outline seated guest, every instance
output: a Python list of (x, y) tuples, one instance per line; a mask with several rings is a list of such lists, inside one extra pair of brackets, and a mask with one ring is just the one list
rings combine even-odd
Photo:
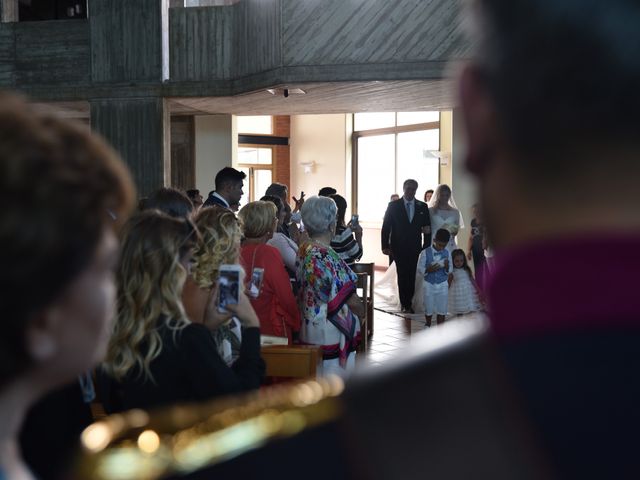
[(238, 304), (225, 307), (232, 313), (218, 314), (228, 319), (233, 314), (241, 320), (245, 329), (239, 358), (230, 369), (218, 353), (208, 325), (191, 322), (187, 317), (181, 299), (182, 290), (191, 260), (191, 251), (197, 239), (197, 232), (189, 221), (169, 217), (162, 213), (146, 212), (133, 218), (126, 227), (119, 266), (116, 275), (118, 290), (116, 319), (109, 345), (107, 358), (99, 372), (99, 391), (106, 411), (110, 413), (136, 408), (150, 408), (173, 403), (205, 400), (217, 396), (259, 388), (264, 372), (264, 364), (260, 356), (259, 321), (246, 296), (241, 292)]
[(229, 366), (239, 357), (242, 335), (242, 329), (239, 321), (234, 318), (221, 324), (213, 319), (210, 311), (211, 303), (215, 301), (216, 286), (219, 279), (219, 269), (222, 264), (239, 265), (241, 230), (237, 217), (229, 210), (218, 206), (204, 207), (196, 216), (195, 222), (202, 239), (194, 249), (191, 270), (191, 274), (187, 278), (183, 291), (183, 299), (188, 318), (197, 323), (209, 322), (220, 355)]
[(270, 195), (266, 195), (260, 200), (272, 202), (276, 206), (277, 210), (278, 225), (271, 239), (266, 243), (269, 245), (277, 248), (281, 255), (285, 266), (291, 276), (295, 277), (296, 260), (298, 249), (298, 245), (283, 233), (281, 228), (284, 222), (286, 215), (286, 211), (280, 198)]
[[(0, 479), (31, 479), (33, 474), (22, 458), (21, 449), (38, 470), (52, 454), (58, 457), (49, 467), (48, 478), (59, 475), (77, 439), (76, 434), (86, 420), (81, 412), (73, 411), (65, 404), (43, 398), (56, 416), (40, 423), (41, 436), (23, 434), (22, 445), (18, 446), (18, 435), (28, 409), (48, 393), (68, 383), (79, 395), (78, 377), (100, 361), (105, 353), (114, 297), (112, 269), (117, 257), (118, 242), (115, 231), (134, 205), (134, 192), (129, 174), (113, 150), (86, 129), (60, 119), (37, 113), (25, 102), (9, 94), (0, 94), (0, 188), (5, 200), (0, 215), (0, 241), (2, 334), (0, 340)], [(81, 397), (72, 407), (83, 407)]]
[(345, 224), (345, 216), (347, 205), (346, 200), (341, 196), (337, 194), (328, 196), (336, 202), (337, 210), (337, 218), (336, 231), (330, 245), (341, 258), (349, 265), (351, 265), (359, 261), (363, 254), (362, 243), (362, 227), (357, 223), (349, 222), (349, 225)]
[[(278, 230), (281, 233), (290, 238), (289, 225), (291, 223), (293, 212), (288, 202), (288, 186), (274, 181), (265, 191), (265, 196), (271, 196), (279, 198), (282, 201), (284, 209), (284, 218), (282, 224), (279, 225)], [(298, 204), (296, 206), (295, 212), (299, 215), (298, 211), (299, 209)]]
[(190, 189), (186, 191), (186, 194), (191, 201), (194, 207), (194, 210), (197, 211), (202, 207), (203, 203), (203, 198), (198, 189)]
[(175, 218), (187, 218), (191, 216), (194, 211), (194, 205), (186, 194), (177, 189), (169, 187), (161, 187), (150, 194), (144, 201), (141, 210), (149, 210), (154, 209), (159, 210)]
[(216, 174), (215, 181), (215, 191), (210, 192), (208, 197), (203, 206), (211, 206), (218, 205), (228, 209), (234, 204), (238, 204), (243, 194), (243, 187), (246, 174), (231, 167), (225, 167)]
[(337, 206), (331, 198), (323, 197), (311, 197), (302, 206), (302, 218), (310, 237), (310, 241), (300, 246), (299, 253), (298, 280), (300, 285), (299, 302), (303, 318), (300, 337), (303, 342), (323, 346), (323, 374), (333, 374), (344, 375), (355, 366), (355, 351), (360, 335), (360, 323), (357, 315), (362, 315), (364, 311), (361, 300), (356, 294), (356, 275), (329, 245), (334, 235), (336, 224)]
[(336, 189), (332, 187), (322, 187), (319, 191), (318, 196), (329, 197), (337, 193)]
[(261, 289), (256, 293), (257, 297), (250, 300), (260, 320), (261, 332), (264, 334), (288, 338), (290, 344), (292, 340), (292, 331), (300, 330), (300, 315), (296, 301), (293, 294), (289, 277), (284, 267), (283, 261), (278, 249), (266, 244), (272, 236), (278, 221), (275, 205), (271, 202), (259, 201), (250, 203), (242, 208), (239, 213), (239, 217), (243, 224), (244, 234), (244, 240), (241, 250), (241, 263), (250, 278), (255, 267), (264, 269)]

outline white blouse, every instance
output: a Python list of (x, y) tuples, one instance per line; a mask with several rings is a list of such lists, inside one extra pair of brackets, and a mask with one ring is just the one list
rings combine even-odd
[(280, 232), (275, 232), (272, 238), (267, 243), (267, 244), (276, 248), (280, 253), (283, 259), (284, 265), (289, 269), (295, 272), (296, 270), (296, 260), (298, 249), (297, 244)]

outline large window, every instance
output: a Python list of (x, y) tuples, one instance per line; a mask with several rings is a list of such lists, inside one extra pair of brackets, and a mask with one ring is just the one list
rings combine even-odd
[(237, 130), (239, 134), (248, 134), (269, 135), (273, 135), (273, 123), (272, 116), (237, 116)]
[(354, 152), (354, 197), (357, 211), (362, 222), (369, 222), (374, 226), (381, 223), (385, 211), (391, 195), (395, 193), (402, 195), (402, 185), (406, 179), (413, 178), (419, 183), (417, 198), (422, 199), (426, 189), (433, 189), (439, 184), (439, 160), (436, 153), (440, 147), (440, 119), (439, 112), (383, 112), (354, 114), (353, 148)]
[(260, 145), (240, 145), (238, 149), (238, 169), (247, 175), (247, 180), (245, 181), (244, 194), (240, 201), (241, 206), (245, 205), (249, 202), (258, 200), (264, 195), (267, 188), (272, 183), (273, 173), (273, 147)]

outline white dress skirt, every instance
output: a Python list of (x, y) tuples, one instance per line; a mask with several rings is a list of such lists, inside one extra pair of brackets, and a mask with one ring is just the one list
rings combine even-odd
[[(397, 284), (397, 268), (394, 261), (382, 276), (378, 278), (375, 284), (375, 296), (376, 307), (380, 308), (383, 310), (394, 312), (400, 312), (401, 308)], [(412, 304), (415, 314), (424, 314), (423, 297), (423, 293), (424, 261), (423, 250), (419, 257), (416, 271), (414, 295), (412, 300)]]
[(449, 289), (449, 313), (453, 315), (482, 311), (482, 307), (475, 288), (471, 280), (468, 272), (462, 268), (453, 268), (453, 281)]

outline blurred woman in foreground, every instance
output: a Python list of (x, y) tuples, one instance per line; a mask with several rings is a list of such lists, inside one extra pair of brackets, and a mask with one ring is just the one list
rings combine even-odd
[[(9, 95), (0, 94), (0, 193), (4, 202), (0, 215), (0, 275), (2, 330), (0, 343), (0, 478), (33, 478), (21, 457), (17, 442), (18, 431), (29, 406), (53, 388), (69, 382), (101, 360), (105, 353), (115, 294), (112, 271), (116, 261), (118, 245), (115, 230), (133, 207), (134, 192), (130, 176), (116, 154), (101, 140), (84, 129), (62, 120), (34, 113), (25, 102)], [(42, 445), (42, 448), (56, 448), (56, 445)]]

